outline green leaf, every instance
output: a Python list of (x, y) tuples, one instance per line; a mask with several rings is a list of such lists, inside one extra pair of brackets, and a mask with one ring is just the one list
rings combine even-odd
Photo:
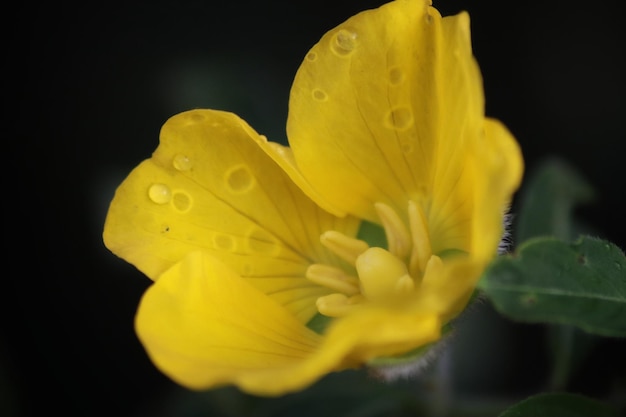
[(582, 237), (575, 242), (570, 243), (552, 238), (537, 238), (529, 240), (520, 246), (516, 254), (502, 256), (492, 263), (479, 283), (479, 287), (488, 297), (500, 313), (514, 320), (575, 325), (588, 332), (605, 336), (626, 337), (626, 257), (620, 248), (608, 241), (590, 237)]
[(594, 196), (593, 188), (583, 176), (571, 166), (559, 159), (548, 159), (530, 177), (520, 194), (520, 207), (516, 217), (516, 231), (515, 240), (520, 243), (532, 237), (545, 236), (551, 236), (566, 240), (572, 239), (577, 236), (572, 215), (575, 206), (590, 202)]
[[(581, 224), (575, 216), (575, 209), (578, 205), (591, 202), (594, 196), (594, 190), (581, 173), (561, 159), (551, 158), (538, 165), (520, 192), (520, 200), (515, 219), (515, 241), (522, 242), (532, 237), (551, 236), (569, 241), (581, 234), (596, 234), (589, 226)], [(565, 389), (571, 375), (583, 362), (599, 338), (570, 325), (553, 324), (546, 327), (552, 364), (550, 387), (554, 390)]]
[(530, 397), (512, 406), (499, 415), (498, 417), (588, 417), (614, 417), (618, 416), (618, 411), (599, 401), (580, 395), (568, 393), (542, 393)]

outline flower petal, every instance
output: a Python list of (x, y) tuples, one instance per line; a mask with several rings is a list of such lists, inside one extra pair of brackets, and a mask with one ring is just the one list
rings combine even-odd
[(330, 352), (342, 357), (342, 367), (354, 367), (378, 357), (398, 355), (437, 340), (440, 336), (441, 322), (438, 315), (424, 311), (416, 312), (409, 309), (390, 309), (386, 307), (365, 306), (354, 314), (349, 315), (335, 322), (330, 328), (319, 354), (331, 356)]
[(205, 252), (193, 252), (166, 272), (144, 293), (136, 319), (137, 333), (154, 363), (167, 375), (180, 384), (195, 389), (213, 388), (225, 384), (235, 384), (249, 393), (272, 396), (303, 389), (329, 372), (358, 367), (375, 357), (399, 354), (439, 339), (440, 333), (440, 322), (436, 315), (386, 309), (364, 308), (356, 314), (335, 321), (323, 338), (298, 322), (284, 309), (260, 292), (222, 263)]
[(277, 395), (301, 389), (328, 373), (334, 371), (359, 368), (377, 357), (399, 355), (440, 339), (440, 322), (437, 316), (429, 314), (422, 314), (406, 311), (401, 312), (382, 309), (366, 308), (356, 314), (334, 321), (328, 331), (323, 343), (315, 353), (294, 367), (287, 367), (278, 371), (268, 379), (268, 374), (250, 373), (239, 380), (238, 385), (247, 392), (264, 395)]
[(446, 323), (455, 317), (465, 308), (475, 289), (476, 284), (487, 263), (486, 259), (478, 259), (474, 257), (459, 256), (453, 259), (449, 259), (442, 263), (439, 273), (422, 282), (417, 292), (417, 296), (413, 303), (413, 307), (417, 310), (439, 315), (442, 323)]
[(136, 318), (136, 332), (155, 365), (175, 381), (190, 388), (200, 389), (236, 382), (250, 374), (259, 373), (268, 381), (272, 381), (272, 372), (285, 367), (292, 367), (311, 355), (320, 343), (321, 338), (298, 321), (286, 310), (252, 286), (223, 263), (204, 252), (192, 252), (162, 274), (143, 296)]
[[(502, 123), (492, 119), (485, 119), (483, 135), (479, 136), (474, 147), (468, 149), (467, 159), (464, 164), (463, 174), (459, 179), (455, 198), (460, 199), (456, 211), (446, 210), (445, 197), (441, 202), (436, 198), (442, 194), (435, 193), (432, 204), (438, 210), (431, 210), (430, 226), (436, 253), (443, 248), (461, 248), (472, 256), (449, 257), (444, 264), (439, 276), (433, 277), (422, 283), (419, 294), (420, 300), (416, 303), (430, 311), (439, 312), (442, 316), (442, 322), (446, 322), (462, 311), (474, 290), (475, 286), (486, 266), (493, 258), (504, 233), (503, 219), (509, 207), (511, 197), (520, 184), (523, 172), (523, 160), (518, 143)], [(472, 190), (462, 198), (461, 190)]]
[[(407, 199), (423, 202), (443, 181), (446, 194), (461, 174), (467, 143), (482, 133), (483, 105), (482, 80), (471, 50), (468, 15), (464, 13), (443, 19), (425, 0), (396, 0), (377, 9), (360, 13), (326, 34), (309, 52), (298, 71), (291, 92), (288, 122), (288, 135), (298, 168), (320, 194), (342, 210), (377, 222), (373, 202), (387, 203), (399, 213), (405, 213)], [(345, 198), (345, 189), (351, 189), (351, 198)]]
[(503, 219), (507, 212), (511, 203), (512, 196), (521, 183), (524, 169), (522, 154), (519, 145), (511, 133), (501, 122), (491, 119), (486, 119), (484, 125), (484, 135), (474, 152), (473, 161), (476, 171), (482, 173), (482, 178), (478, 179), (474, 185), (474, 214), (472, 220), (472, 237), (471, 250), (474, 255), (484, 259), (491, 260), (504, 233)]
[(428, 222), (434, 253), (454, 248), (488, 260), (493, 257), (504, 232), (503, 219), (510, 204), (512, 196), (519, 186), (523, 172), (523, 159), (517, 141), (501, 122), (487, 118), (483, 123), (481, 133), (466, 147), (463, 161), (458, 161), (459, 169), (448, 169), (457, 172), (457, 176), (454, 180), (441, 176), (436, 176), (430, 205)]
[(325, 230), (337, 230), (352, 236), (357, 232), (358, 221), (351, 217), (339, 219), (320, 209), (299, 189), (265, 151), (266, 141), (243, 121), (232, 113), (208, 110), (194, 110), (179, 114), (169, 119), (162, 128), (160, 144), (152, 157), (139, 165), (119, 187), (110, 206), (104, 229), (104, 240), (108, 248), (154, 279), (190, 252), (200, 249), (208, 251), (236, 270), (241, 275), (250, 279), (255, 286), (285, 305), (304, 322), (316, 314), (315, 299), (329, 291), (308, 281), (304, 276), (309, 263), (340, 263), (321, 246), (319, 237)]

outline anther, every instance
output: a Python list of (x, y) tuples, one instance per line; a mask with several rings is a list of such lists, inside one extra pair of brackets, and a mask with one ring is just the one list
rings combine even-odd
[(427, 285), (435, 280), (440, 279), (443, 271), (443, 261), (439, 256), (431, 255), (426, 265), (424, 273), (422, 279), (422, 284)]
[(404, 223), (399, 216), (396, 211), (386, 204), (380, 202), (373, 204), (375, 208), (384, 228), (388, 244), (388, 249), (391, 253), (400, 258), (403, 259), (408, 255), (411, 247), (411, 236)]
[(419, 277), (424, 273), (428, 261), (432, 254), (432, 250), (427, 225), (426, 218), (422, 206), (417, 204), (413, 201), (409, 201), (408, 208), (409, 224), (412, 240), (412, 250), (410, 259), (409, 268), (412, 276)]
[(351, 311), (358, 304), (362, 301), (363, 297), (359, 295), (348, 297), (343, 294), (330, 294), (330, 295), (319, 297), (316, 302), (316, 306), (319, 312), (324, 315), (330, 317), (342, 317)]
[(315, 283), (347, 295), (354, 295), (360, 293), (358, 278), (349, 275), (339, 268), (322, 264), (312, 264), (307, 269), (305, 274), (306, 278)]
[(408, 293), (412, 292), (415, 288), (415, 284), (413, 279), (412, 279), (410, 275), (406, 274), (405, 274), (397, 280), (395, 287), (395, 290), (399, 293)]
[(344, 260), (353, 265), (355, 264), (357, 257), (367, 250), (369, 246), (365, 241), (349, 237), (337, 231), (327, 231), (322, 234), (320, 238), (321, 244), (330, 250)]

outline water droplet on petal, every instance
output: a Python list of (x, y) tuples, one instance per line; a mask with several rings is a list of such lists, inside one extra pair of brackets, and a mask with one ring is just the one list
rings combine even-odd
[(406, 154), (409, 154), (413, 152), (413, 144), (409, 142), (403, 142), (402, 144), (401, 142), (401, 147), (402, 151)]
[(392, 67), (389, 71), (388, 75), (390, 84), (394, 85), (398, 85), (402, 83), (405, 79), (405, 75), (403, 71), (400, 68), (396, 67)]
[(187, 193), (183, 191), (176, 191), (173, 195), (172, 204), (177, 211), (184, 213), (190, 210), (192, 204), (192, 200), (191, 196)]
[(327, 101), (328, 97), (326, 93), (322, 90), (318, 89), (314, 89), (312, 92), (313, 98), (319, 101)]
[(254, 267), (250, 264), (244, 264), (242, 268), (241, 275), (244, 276), (252, 276), (254, 273)]
[(388, 127), (397, 130), (403, 130), (409, 127), (413, 124), (413, 116), (412, 112), (409, 108), (403, 107), (399, 107), (390, 111), (387, 115), (385, 122)]
[(192, 164), (190, 159), (186, 156), (181, 154), (177, 154), (173, 159), (172, 163), (175, 169), (182, 172), (188, 171), (192, 168)]
[(337, 55), (343, 57), (348, 55), (352, 53), (355, 49), (357, 45), (357, 36), (356, 32), (349, 30), (345, 29), (341, 29), (336, 33), (331, 41), (331, 50)]
[(233, 251), (235, 248), (235, 242), (232, 236), (224, 234), (215, 234), (213, 237), (213, 242), (216, 248), (222, 250), (229, 251)]
[(191, 121), (196, 122), (201, 122), (205, 120), (205, 115), (201, 113), (197, 112), (193, 112), (190, 116)]
[(254, 252), (260, 254), (273, 256), (277, 255), (280, 250), (280, 246), (278, 240), (271, 234), (265, 230), (258, 228), (254, 228), (248, 235), (248, 241), (247, 241), (249, 249)]
[(318, 56), (316, 52), (309, 52), (306, 56), (306, 60), (313, 62), (317, 60)]
[(234, 193), (244, 193), (249, 191), (253, 188), (255, 183), (255, 179), (249, 168), (245, 165), (236, 165), (228, 170), (225, 175), (226, 184), (230, 191)]
[(150, 186), (148, 191), (148, 195), (151, 201), (157, 204), (166, 204), (171, 200), (172, 194), (170, 189), (166, 184), (157, 183)]

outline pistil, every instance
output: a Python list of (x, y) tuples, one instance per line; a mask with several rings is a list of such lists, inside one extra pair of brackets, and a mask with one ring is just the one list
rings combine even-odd
[(356, 266), (361, 285), (361, 292), (368, 300), (377, 301), (382, 301), (388, 299), (396, 299), (398, 295), (406, 292), (406, 290), (413, 290), (412, 279), (409, 275), (407, 269), (406, 264), (397, 257), (385, 249), (373, 247), (367, 250), (356, 260)]

